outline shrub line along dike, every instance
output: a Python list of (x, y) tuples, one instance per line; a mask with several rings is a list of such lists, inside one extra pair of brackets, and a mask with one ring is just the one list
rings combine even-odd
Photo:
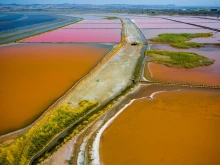
[[(84, 77), (80, 80), (65, 94), (46, 111), (38, 120), (41, 123), (36, 122), (33, 126), (37, 126), (36, 130), (41, 130), (41, 126), (44, 122), (44, 117), (47, 118), (51, 116), (56, 110), (64, 105), (68, 104), (70, 108), (78, 108), (78, 103), (84, 100), (89, 100), (97, 102), (98, 104), (97, 106), (63, 130), (55, 135), (53, 137), (43, 148), (34, 153), (31, 154), (35, 155), (25, 161), (27, 164), (31, 164), (41, 155), (50, 149), (55, 146), (59, 139), (63, 138), (73, 126), (85, 118), (90, 114), (97, 109), (106, 105), (109, 101), (113, 100), (119, 96), (130, 87), (134, 84), (133, 79), (136, 78), (137, 72), (136, 66), (142, 64), (142, 61), (140, 61), (143, 50), (146, 46), (144, 45), (148, 42), (146, 40), (134, 24), (128, 19), (122, 19), (123, 28), (122, 35), (122, 41), (107, 55)], [(22, 164), (22, 160), (27, 158), (24, 157), (24, 153), (28, 152), (29, 147), (32, 143), (31, 144), (32, 137), (34, 137), (37, 131), (34, 131), (25, 141), (19, 153), (20, 157), (16, 158), (20, 160), (15, 164)]]
[[(167, 18), (161, 18), (163, 19), (172, 21), (186, 24), (196, 26), (201, 28), (208, 29), (215, 31), (220, 32), (220, 29), (211, 28), (207, 26), (197, 25), (198, 24), (189, 23), (181, 21), (171, 19)], [(159, 16), (159, 18), (160, 18), (160, 17)]]

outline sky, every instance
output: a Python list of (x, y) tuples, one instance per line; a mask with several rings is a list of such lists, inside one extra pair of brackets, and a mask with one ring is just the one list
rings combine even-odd
[(152, 5), (156, 5), (173, 4), (181, 6), (188, 6), (192, 5), (203, 6), (220, 6), (220, 0), (0, 0), (0, 4), (9, 4), (13, 3), (22, 4), (55, 4), (68, 3), (87, 4), (141, 4)]

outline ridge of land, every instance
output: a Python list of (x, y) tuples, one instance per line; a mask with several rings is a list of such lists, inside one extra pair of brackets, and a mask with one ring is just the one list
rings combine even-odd
[[(103, 106), (111, 100), (122, 94), (124, 90), (125, 90), (134, 83), (132, 80), (135, 76), (136, 68), (137, 64), (139, 64), (141, 55), (145, 55), (141, 52), (144, 49), (147, 42), (140, 31), (133, 22), (130, 21), (130, 19), (122, 19), (123, 29), (122, 39), (121, 43), (110, 52), (102, 61), (84, 77), (78, 82), (62, 97), (47, 110), (46, 114), (52, 114), (56, 109), (65, 104), (69, 104), (70, 108), (76, 108), (79, 102), (83, 100), (92, 100), (100, 104), (95, 108), (99, 108)], [(69, 131), (70, 127), (57, 134), (43, 149), (36, 153), (34, 155), (30, 160), (29, 164), (32, 164), (34, 160), (54, 146), (55, 146), (59, 139), (63, 137)], [(30, 140), (27, 141), (21, 150), (21, 155), (27, 151)], [(91, 112), (87, 113), (84, 117), (90, 114), (93, 110)], [(133, 45), (133, 43), (138, 43), (138, 45)], [(77, 123), (74, 123), (70, 126), (72, 126)], [(42, 115), (40, 118), (44, 117)], [(78, 120), (84, 119), (83, 118)]]

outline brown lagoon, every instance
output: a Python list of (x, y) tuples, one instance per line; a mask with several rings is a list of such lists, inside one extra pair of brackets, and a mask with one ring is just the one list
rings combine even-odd
[(0, 48), (1, 55), (0, 56), (0, 98), (1, 102), (0, 107), (0, 135), (2, 135), (22, 128), (30, 124), (35, 120), (52, 104), (70, 88), (73, 84), (87, 73), (91, 69), (112, 49), (113, 45), (111, 44), (16, 44), (18, 45), (5, 46)]
[[(100, 150), (102, 164), (109, 165), (120, 165), (124, 164), (129, 165), (135, 165), (133, 164), (144, 165), (148, 164), (155, 165), (193, 165), (197, 164), (202, 165), (220, 164), (220, 159), (219, 155), (220, 151), (220, 135), (219, 131), (220, 123), (220, 104), (219, 100), (220, 96), (220, 92), (213, 90), (202, 90), (182, 88), (183, 89), (173, 88), (161, 87), (142, 87), (135, 95), (136, 100), (121, 113), (106, 130), (102, 136)], [(161, 93), (151, 94), (160, 91)], [(153, 99), (149, 99), (151, 95)]]

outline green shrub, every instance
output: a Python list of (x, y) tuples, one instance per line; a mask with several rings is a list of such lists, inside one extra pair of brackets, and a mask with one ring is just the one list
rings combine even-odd
[(103, 19), (111, 20), (120, 19), (117, 17), (112, 17), (114, 16), (110, 17), (106, 17)]
[(28, 132), (11, 144), (9, 145), (1, 146), (0, 149), (0, 164), (5, 165), (25, 165), (35, 154), (41, 150), (57, 135), (80, 118), (87, 114), (91, 109), (98, 105), (98, 103), (93, 101), (92, 101), (82, 100), (84, 101), (79, 102), (79, 106), (77, 108), (73, 108), (69, 107), (69, 104), (65, 104), (58, 108), (51, 114), (49, 112), (45, 114), (45, 116), (34, 125)]
[(193, 38), (204, 37), (209, 37), (213, 35), (212, 33), (197, 33), (193, 34), (187, 33), (176, 34), (168, 33), (163, 33), (165, 34), (160, 34), (158, 37), (151, 39), (151, 41), (163, 43), (169, 43), (170, 45), (171, 46), (175, 48), (184, 49), (195, 48), (199, 48), (203, 45), (198, 43), (192, 42), (185, 42)]
[(147, 52), (146, 50), (146, 55), (151, 57), (151, 58), (153, 62), (163, 64), (170, 67), (187, 68), (192, 68), (200, 66), (205, 66), (210, 65), (214, 63), (214, 60), (211, 60), (206, 57), (199, 55), (195, 53), (187, 52), (174, 52), (162, 50), (148, 50)]
[(202, 44), (193, 42), (178, 42), (176, 43), (171, 43), (170, 45), (173, 47), (181, 49), (197, 48), (203, 47), (202, 46)]

